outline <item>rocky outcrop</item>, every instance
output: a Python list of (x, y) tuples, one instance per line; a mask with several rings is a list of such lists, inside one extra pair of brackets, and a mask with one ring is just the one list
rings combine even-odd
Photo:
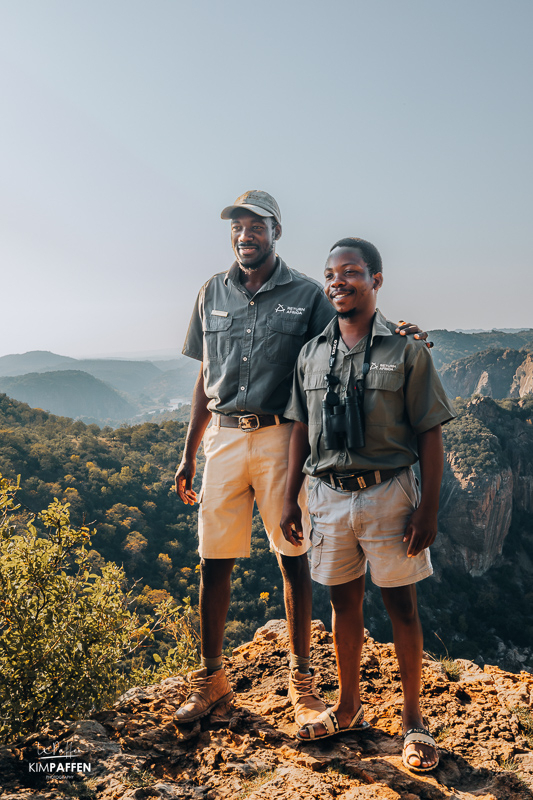
[(510, 397), (524, 397), (529, 394), (533, 394), (533, 358), (530, 352), (528, 353), (524, 361), (517, 369), (512, 382), (509, 394)]
[(492, 475), (463, 474), (457, 466), (452, 453), (444, 476), (441, 494), (441, 504), (439, 514), (439, 531), (443, 532), (438, 538), (434, 546), (441, 554), (448, 565), (457, 567), (475, 576), (484, 574), (495, 562), (501, 552), (510, 527), (513, 508), (513, 472), (509, 466)]
[[(483, 670), (467, 660), (456, 662), (458, 681), (450, 681), (440, 664), (425, 656), (423, 670), (423, 709), (440, 748), (440, 764), (434, 772), (423, 774), (406, 771), (401, 762), (401, 689), (397, 664), (392, 646), (366, 639), (362, 662), (362, 696), (370, 729), (306, 745), (297, 743), (290, 704), (286, 695), (288, 638), (284, 621), (272, 621), (256, 633), (254, 641), (237, 648), (225, 665), (235, 691), (235, 701), (192, 725), (176, 728), (172, 716), (187, 692), (184, 679), (177, 677), (147, 688), (130, 690), (111, 708), (79, 723), (57, 722), (13, 747), (0, 750), (1, 800), (53, 800), (70, 796), (97, 800), (192, 799), (306, 800), (332, 798), (342, 800), (525, 800), (533, 797), (532, 705), (533, 675), (524, 672), (516, 676), (487, 665)], [(55, 747), (78, 754), (79, 763), (91, 764), (91, 772), (70, 781), (46, 780), (42, 773), (29, 773), (28, 765)], [(320, 688), (332, 703), (337, 683), (332, 638), (318, 621), (313, 628), (313, 656)]]
[(458, 360), (444, 366), (440, 370), (443, 383), (448, 393), (453, 397), (469, 397), (473, 395), (479, 395), (496, 399), (503, 399), (509, 397), (523, 397), (533, 392), (533, 361), (529, 352), (507, 349), (491, 349)]
[(452, 566), (476, 576), (484, 574), (498, 561), (512, 522), (519, 512), (533, 513), (533, 426), (531, 422), (531, 412), (522, 412), (521, 402), (531, 405), (531, 401), (508, 401), (509, 408), (502, 407), (488, 398), (475, 397), (463, 410), (459, 418), (444, 427), (447, 456), (447, 463), (442, 484), (439, 517), (439, 530), (442, 534), (437, 540), (435, 547), (442, 564)]

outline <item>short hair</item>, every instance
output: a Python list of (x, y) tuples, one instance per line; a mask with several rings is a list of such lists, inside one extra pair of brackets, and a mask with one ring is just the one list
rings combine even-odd
[(382, 261), (380, 253), (373, 244), (363, 239), (355, 237), (348, 237), (337, 241), (330, 249), (330, 254), (335, 248), (340, 247), (356, 249), (360, 251), (371, 275), (382, 272)]

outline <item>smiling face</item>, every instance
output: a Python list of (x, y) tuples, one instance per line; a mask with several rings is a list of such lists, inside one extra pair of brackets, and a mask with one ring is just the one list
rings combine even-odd
[(349, 247), (340, 247), (335, 249), (330, 253), (325, 270), (325, 293), (341, 319), (346, 319), (359, 314), (373, 314), (376, 306), (377, 292), (383, 283), (382, 272), (371, 275), (360, 250)]
[(231, 242), (236, 257), (242, 268), (246, 270), (256, 270), (265, 263), (267, 259), (275, 254), (275, 244), (281, 233), (281, 226), (271, 217), (262, 217), (248, 211), (237, 211), (232, 215), (231, 226)]

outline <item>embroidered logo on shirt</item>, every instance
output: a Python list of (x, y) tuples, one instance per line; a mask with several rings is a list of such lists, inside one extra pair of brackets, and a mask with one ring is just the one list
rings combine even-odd
[(303, 307), (289, 307), (285, 308), (282, 304), (278, 304), (277, 308), (274, 310), (277, 312), (284, 312), (288, 314), (302, 315), (306, 309)]
[(387, 372), (391, 372), (396, 370), (397, 365), (393, 364), (386, 364), (382, 363), (378, 364), (375, 362), (371, 362), (370, 370), (377, 370)]

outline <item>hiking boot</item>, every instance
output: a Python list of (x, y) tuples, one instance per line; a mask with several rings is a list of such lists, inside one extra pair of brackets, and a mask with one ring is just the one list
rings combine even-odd
[(233, 697), (233, 692), (226, 676), (224, 669), (220, 669), (209, 675), (207, 669), (203, 668), (189, 673), (187, 677), (190, 685), (190, 691), (185, 701), (179, 708), (174, 716), (175, 723), (179, 725), (195, 721), (205, 716), (219, 704), (230, 701)]
[(294, 707), (295, 721), (301, 727), (311, 722), (321, 713), (326, 710), (326, 706), (320, 698), (314, 685), (314, 676), (313, 672), (307, 673), (300, 673), (296, 668), (290, 671), (288, 695)]

